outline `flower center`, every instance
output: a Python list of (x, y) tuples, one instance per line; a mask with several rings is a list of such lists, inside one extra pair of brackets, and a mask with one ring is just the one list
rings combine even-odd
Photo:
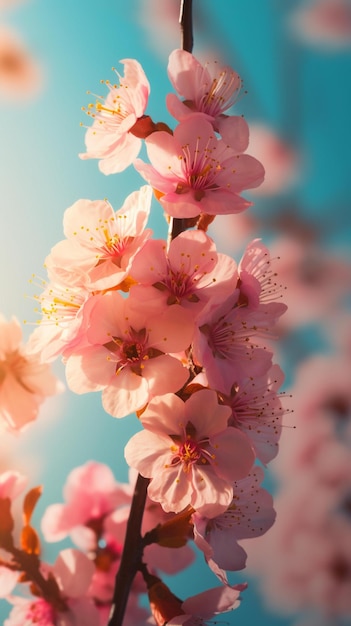
[(178, 452), (181, 462), (187, 466), (191, 464), (195, 463), (201, 459), (202, 453), (201, 449), (198, 444), (198, 443), (190, 439), (189, 439), (181, 445)]
[(56, 623), (56, 619), (55, 612), (52, 606), (44, 600), (41, 599), (31, 604), (25, 617), (31, 623), (37, 623), (43, 626), (52, 626)]
[(224, 68), (212, 78), (212, 81), (209, 85), (208, 78), (204, 80), (203, 71), (201, 70), (202, 77), (200, 78), (201, 84), (199, 91), (199, 96), (196, 103), (197, 109), (214, 117), (219, 115), (236, 103), (238, 93), (241, 87), (241, 80), (237, 73), (229, 68)]
[(160, 350), (147, 346), (148, 338), (147, 330), (144, 328), (137, 331), (130, 327), (128, 340), (113, 336), (112, 340), (104, 345), (108, 350), (116, 355), (116, 376), (125, 368), (128, 367), (137, 375), (142, 376), (145, 361), (151, 358), (154, 358), (163, 354)]
[(208, 465), (210, 463), (215, 460), (215, 455), (208, 450), (209, 442), (208, 438), (204, 438), (199, 441), (196, 440), (196, 430), (193, 424), (189, 420), (184, 430), (183, 442), (179, 435), (170, 435), (171, 439), (173, 439), (175, 445), (171, 445), (171, 451), (173, 454), (171, 465), (165, 467), (173, 467), (181, 463), (183, 466), (183, 472), (188, 473), (194, 464)]

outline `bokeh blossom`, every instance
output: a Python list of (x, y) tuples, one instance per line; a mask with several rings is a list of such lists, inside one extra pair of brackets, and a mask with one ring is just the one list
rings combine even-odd
[(42, 83), (42, 74), (38, 64), (15, 33), (7, 27), (0, 25), (0, 99), (11, 100), (15, 100), (20, 103), (25, 100), (36, 95)]
[(252, 189), (251, 193), (258, 196), (270, 196), (287, 191), (297, 179), (299, 166), (297, 153), (292, 147), (270, 128), (261, 124), (250, 124), (250, 132), (249, 147), (250, 153), (262, 163), (265, 169), (265, 179), (259, 187)]
[(18, 431), (36, 418), (41, 404), (48, 397), (62, 391), (62, 385), (53, 374), (47, 364), (40, 362), (39, 356), (28, 352), (26, 347), (22, 342), (22, 331), (19, 322), (14, 318), (8, 322), (0, 314), (0, 417), (3, 424), (8, 429), (12, 431)]
[(308, 0), (301, 4), (291, 16), (291, 24), (296, 35), (308, 43), (321, 46), (325, 49), (330, 50), (336, 50), (351, 46), (351, 8), (349, 0)]
[[(8, 599), (14, 606), (8, 618), (4, 621), (4, 626), (30, 626), (38, 624), (42, 626), (83, 626), (96, 626), (99, 622), (98, 610), (86, 595), (94, 569), (93, 563), (84, 554), (72, 549), (66, 549), (59, 554), (53, 566), (42, 565), (44, 578), (51, 579), (51, 587), (54, 592), (50, 602), (49, 598), (37, 596), (31, 599), (11, 595)], [(55, 598), (56, 592), (60, 595)]]
[(69, 535), (81, 549), (88, 550), (95, 546), (96, 534), (102, 534), (104, 526), (108, 521), (109, 516), (119, 507), (130, 503), (131, 497), (131, 490), (129, 486), (117, 483), (109, 467), (101, 463), (91, 461), (72, 470), (68, 476), (63, 491), (65, 503), (50, 505), (46, 510), (41, 523), (41, 528), (47, 542), (59, 541)]

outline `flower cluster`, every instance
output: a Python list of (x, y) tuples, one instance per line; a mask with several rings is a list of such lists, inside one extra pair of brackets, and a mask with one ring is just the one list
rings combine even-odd
[[(130, 439), (125, 449), (126, 461), (149, 485), (143, 525), (138, 569), (144, 580), (134, 579), (127, 613), (130, 623), (144, 623), (144, 612), (138, 613), (136, 599), (140, 589), (147, 590), (155, 624), (194, 624), (238, 605), (239, 595), (246, 585), (230, 587), (225, 571), (245, 568), (246, 555), (238, 540), (263, 534), (273, 523), (275, 515), (270, 495), (260, 486), (264, 471), (254, 463), (256, 458), (265, 465), (277, 455), (283, 409), (279, 389), (284, 377), (270, 350), (275, 325), (286, 308), (275, 265), (266, 246), (258, 238), (249, 243), (238, 262), (219, 252), (206, 231), (209, 223), (218, 215), (240, 213), (252, 204), (241, 193), (262, 183), (265, 173), (260, 162), (246, 152), (250, 131), (243, 117), (228, 114), (241, 88), (241, 78), (231, 68), (214, 63), (203, 66), (191, 53), (177, 49), (170, 55), (168, 73), (176, 93), (167, 97), (167, 108), (178, 123), (173, 131), (166, 124), (154, 122), (146, 112), (150, 86), (139, 62), (129, 59), (123, 61), (125, 73), (116, 85), (106, 81), (108, 94), (86, 108), (93, 122), (86, 134), (86, 158), (97, 158), (102, 173), (113, 174), (132, 164), (148, 183), (132, 193), (116, 211), (107, 200), (78, 199), (64, 214), (64, 239), (53, 247), (45, 262), (49, 280), (37, 298), (43, 316), (28, 342), (34, 358), (50, 361), (61, 355), (65, 364), (68, 387), (75, 393), (101, 392), (104, 411), (119, 419), (137, 411), (142, 429)], [(92, 463), (73, 472), (65, 488), (66, 505), (52, 505), (43, 518), (43, 533), (50, 542), (68, 535), (90, 556), (90, 579), (79, 592), (83, 603), (94, 608), (85, 624), (92, 623), (94, 613), (103, 625), (115, 601), (113, 580), (119, 570), (129, 510), (133, 508), (131, 487), (117, 485), (107, 467)], [(167, 570), (167, 551), (178, 548), (179, 564), (174, 556), (172, 570), (184, 567), (191, 559), (186, 543), (193, 538), (222, 585), (196, 601), (182, 603), (164, 585), (158, 575), (160, 570)], [(70, 624), (72, 589), (57, 572), (65, 567), (61, 563), (52, 569), (37, 569), (36, 600), (29, 609), (17, 606), (6, 626), (12, 626), (25, 609), (28, 624)], [(147, 223), (154, 195), (162, 206), (169, 224), (170, 238), (154, 240)], [(22, 570), (31, 579), (12, 543), (12, 525), (3, 548), (13, 555), (8, 570)], [(144, 138), (150, 164), (137, 158)], [(46, 587), (55, 587), (54, 597)]]

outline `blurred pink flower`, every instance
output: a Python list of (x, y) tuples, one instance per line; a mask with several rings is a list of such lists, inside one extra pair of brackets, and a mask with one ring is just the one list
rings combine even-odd
[(351, 360), (350, 356), (318, 355), (305, 360), (297, 370), (295, 383), (291, 390), (293, 398), (294, 415), (293, 422), (295, 430), (283, 429), (280, 444), (280, 452), (272, 467), (279, 478), (289, 481), (299, 472), (313, 471), (322, 480), (329, 482), (340, 481), (345, 472), (351, 472), (351, 457), (348, 446), (351, 442), (351, 387), (350, 382)]
[(259, 230), (258, 221), (248, 210), (244, 212), (232, 215), (222, 215), (220, 219), (216, 219), (211, 223), (207, 232), (213, 238), (217, 245), (224, 253), (232, 255), (240, 254), (243, 250), (243, 246), (252, 239)]
[(19, 39), (18, 36), (6, 27), (0, 24), (0, 99), (11, 100), (16, 100), (20, 103), (25, 100), (36, 95), (42, 83), (42, 76), (39, 66)]
[(351, 275), (351, 264), (347, 259), (314, 245), (308, 245), (302, 240), (288, 236), (278, 238), (270, 244), (270, 253), (272, 258), (279, 257), (279, 278), (286, 288), (284, 299), (288, 308), (281, 321), (281, 327), (293, 327), (318, 321), (336, 311), (344, 299), (350, 295)]
[(87, 114), (93, 119), (93, 123), (86, 133), (85, 140), (87, 152), (79, 155), (81, 159), (99, 158), (99, 169), (105, 174), (110, 174), (120, 172), (127, 168), (137, 156), (141, 148), (142, 142), (140, 138), (133, 134), (133, 127), (144, 114), (148, 101), (150, 89), (149, 83), (141, 66), (136, 60), (130, 59), (120, 61), (124, 66), (124, 74), (123, 78), (115, 69), (120, 84), (112, 84), (108, 81), (104, 81), (109, 90), (108, 94), (105, 99), (100, 96), (95, 104), (88, 105)]
[(12, 8), (12, 7), (22, 3), (22, 2), (26, 0), (0, 0), (0, 10), (6, 9), (8, 8)]
[(162, 3), (157, 0), (138, 0), (135, 18), (139, 23), (147, 38), (148, 46), (161, 56), (163, 62), (170, 51), (179, 45), (179, 5), (173, 0), (162, 0)]
[(202, 115), (197, 113), (181, 122), (176, 128), (173, 136), (164, 131), (153, 132), (145, 141), (151, 165), (137, 159), (133, 165), (156, 191), (164, 210), (171, 216), (179, 218), (197, 217), (201, 212), (210, 215), (238, 213), (252, 204), (239, 195), (242, 191), (260, 185), (264, 177), (264, 170), (259, 161), (246, 154), (239, 154), (230, 148), (225, 141), (217, 139), (212, 126)]
[(110, 515), (114, 513), (117, 508), (129, 504), (132, 494), (130, 486), (118, 483), (109, 467), (104, 464), (93, 461), (89, 462), (72, 470), (68, 476), (63, 491), (66, 504), (53, 504), (47, 508), (42, 518), (41, 527), (45, 540), (50, 542), (59, 541), (69, 535), (82, 550), (93, 550), (96, 546), (96, 537), (98, 532), (102, 533)]
[(297, 10), (291, 15), (291, 23), (294, 30), (298, 37), (310, 43), (318, 44), (322, 46), (326, 49), (348, 47), (351, 45), (351, 6), (349, 0), (310, 0), (301, 4)]
[(14, 318), (8, 322), (0, 314), (0, 417), (7, 429), (14, 431), (18, 431), (30, 422), (36, 419), (40, 405), (47, 397), (62, 391), (62, 385), (51, 372), (49, 365), (40, 362), (39, 356), (30, 353), (22, 343), (22, 332), (18, 321)]
[(259, 196), (271, 196), (286, 191), (296, 179), (298, 174), (298, 160), (297, 155), (291, 146), (286, 143), (273, 131), (269, 128), (263, 125), (251, 123), (250, 128), (249, 150), (251, 154), (261, 162), (265, 170), (265, 176), (264, 180), (260, 186), (250, 192)]
[(342, 618), (350, 615), (351, 607), (351, 529), (348, 517), (349, 513), (350, 471), (342, 486), (346, 500), (344, 511), (338, 500), (341, 494), (334, 483), (330, 485), (320, 483), (314, 475), (304, 473), (290, 485), (282, 484), (279, 495), (275, 496), (276, 521), (269, 533), (264, 537), (242, 542), (248, 554), (248, 572), (260, 575), (260, 584), (267, 606), (283, 613), (289, 613), (305, 610), (317, 610), (322, 614)]
[(4, 472), (0, 473), (0, 498), (3, 499), (8, 498), (11, 500), (15, 499), (20, 493), (22, 493), (26, 486), (28, 481), (27, 477), (23, 475), (18, 472), (11, 470), (9, 470)]
[(246, 437), (239, 430), (226, 427), (230, 411), (227, 407), (218, 405), (216, 392), (209, 390), (201, 390), (191, 396), (185, 403), (174, 394), (166, 394), (151, 401), (141, 418), (144, 429), (129, 440), (125, 449), (125, 456), (128, 464), (139, 471), (144, 476), (152, 478), (148, 488), (149, 498), (160, 503), (165, 511), (179, 512), (188, 506), (209, 517), (216, 516), (228, 507), (233, 498), (232, 481), (246, 476), (250, 470), (254, 460), (254, 455)]
[(43, 575), (53, 576), (58, 585), (65, 607), (61, 609), (43, 598), (35, 597), (29, 600), (22, 597), (10, 596), (8, 599), (14, 606), (8, 619), (4, 621), (4, 626), (29, 626), (39, 624), (43, 626), (82, 626), (97, 626), (99, 618), (98, 611), (90, 599), (86, 595), (94, 569), (94, 565), (88, 557), (74, 549), (67, 549), (60, 552), (53, 566), (43, 565)]

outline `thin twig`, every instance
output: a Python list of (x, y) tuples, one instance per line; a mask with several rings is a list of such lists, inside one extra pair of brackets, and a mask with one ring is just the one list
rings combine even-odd
[(108, 626), (122, 626), (125, 611), (131, 586), (134, 578), (140, 566), (143, 551), (143, 547), (141, 535), (141, 526), (147, 493), (147, 488), (150, 480), (138, 475), (130, 511), (121, 562), (116, 576), (114, 593)]
[[(181, 31), (181, 48), (186, 51), (191, 53), (193, 48), (193, 32), (192, 9), (192, 0), (181, 0), (179, 20)], [(186, 230), (186, 219), (171, 218), (169, 230), (169, 239), (173, 240), (177, 235)]]
[(181, 0), (180, 14), (179, 21), (181, 28), (181, 48), (191, 53), (193, 48), (193, 35), (192, 12), (192, 0)]

